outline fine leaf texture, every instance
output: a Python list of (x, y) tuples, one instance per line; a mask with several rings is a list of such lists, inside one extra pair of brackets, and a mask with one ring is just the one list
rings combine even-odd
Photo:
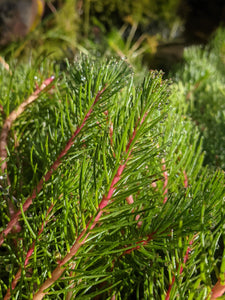
[[(170, 83), (163, 79), (163, 74), (159, 72), (149, 72), (140, 86), (135, 86), (131, 68), (122, 60), (96, 61), (81, 56), (62, 73), (57, 74), (53, 89), (44, 93), (15, 120), (8, 141), (7, 172), (11, 185), (1, 184), (1, 236), (2, 244), (0, 251), (2, 268), (1, 293), (7, 299), (113, 299), (203, 299), (209, 295), (213, 286), (223, 274), (223, 265), (218, 254), (218, 247), (222, 240), (222, 228), (224, 224), (224, 178), (219, 171), (213, 174), (202, 166), (203, 157), (199, 135), (188, 118), (184, 117), (182, 108), (176, 102), (177, 96)], [(10, 88), (9, 96), (2, 105), (7, 115), (20, 104), (17, 92)], [(12, 201), (18, 213), (10, 218), (7, 204)], [(32, 71), (15, 70), (15, 78)], [(12, 224), (20, 225), (20, 229), (16, 232)], [(221, 266), (221, 271), (215, 271)]]

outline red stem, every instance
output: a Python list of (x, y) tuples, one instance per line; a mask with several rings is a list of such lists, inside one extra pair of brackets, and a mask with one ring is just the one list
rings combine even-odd
[[(17, 283), (21, 277), (21, 274), (22, 268), (20, 267), (13, 280), (11, 284), (11, 288), (12, 289), (8, 288), (7, 292), (4, 298), (4, 300), (6, 300), (10, 299), (11, 296), (11, 289), (13, 290), (14, 290), (17, 284)], [(30, 258), (33, 253), (35, 246), (35, 241), (34, 241), (31, 246), (27, 253), (24, 264), (24, 268), (28, 265), (29, 261)], [(48, 222), (47, 218), (52, 209), (53, 209), (54, 205), (53, 203), (52, 203), (47, 211), (46, 218), (46, 220), (42, 222), (41, 228), (38, 233), (38, 236), (40, 236), (44, 229), (44, 227)], [(40, 237), (39, 238), (40, 240)]]
[[(11, 112), (4, 122), (3, 126), (1, 130), (0, 139), (0, 154), (1, 172), (2, 174), (6, 174), (8, 187), (9, 186), (11, 186), (9, 177), (7, 173), (7, 161), (6, 163), (7, 155), (7, 145), (8, 135), (13, 123), (20, 115), (25, 109), (26, 107), (37, 99), (38, 99), (39, 95), (47, 86), (51, 84), (54, 79), (53, 75), (52, 77), (45, 79), (41, 85), (39, 89), (39, 87), (34, 91), (32, 95), (31, 95), (14, 110)], [(8, 198), (8, 204), (9, 214), (11, 218), (14, 216), (15, 212), (15, 208), (10, 198)], [(20, 225), (18, 223), (14, 225), (15, 232), (19, 232), (21, 230)], [(3, 112), (3, 107), (1, 107), (1, 111)]]
[(31, 95), (23, 102), (19, 105), (19, 107), (12, 111), (9, 115), (4, 122), (1, 132), (0, 137), (0, 154), (1, 168), (3, 174), (7, 168), (6, 160), (7, 156), (7, 144), (8, 134), (11, 128), (14, 121), (18, 118), (28, 105), (35, 101), (38, 97), (41, 92), (49, 85), (51, 84), (54, 79), (54, 77), (50, 77), (50, 78), (45, 79), (43, 83), (41, 84), (40, 88), (37, 88), (32, 95)]
[(185, 170), (183, 171), (184, 177), (184, 187), (187, 188), (188, 186), (188, 179), (186, 171)]
[(211, 294), (210, 300), (214, 300), (222, 296), (225, 292), (225, 285), (221, 283), (220, 279), (219, 279), (212, 289)]
[[(190, 240), (189, 245), (186, 251), (185, 255), (183, 259), (183, 265), (181, 265), (179, 272), (179, 274), (182, 274), (184, 266), (187, 261), (189, 257), (189, 254), (191, 250), (191, 245), (193, 244), (194, 240), (197, 235), (195, 235), (191, 241)], [(173, 275), (172, 281), (168, 288), (165, 300), (169, 300), (170, 298), (170, 293), (172, 288), (175, 281), (175, 275)], [(185, 170), (183, 171), (184, 177), (184, 187), (187, 188), (188, 186), (188, 179), (186, 171)]]
[[(79, 134), (81, 130), (84, 126), (86, 122), (93, 110), (95, 104), (99, 101), (101, 94), (105, 91), (106, 87), (106, 85), (102, 90), (98, 92), (94, 101), (90, 109), (85, 116), (81, 124), (76, 130), (56, 160), (50, 168), (46, 175), (42, 178), (38, 184), (33, 190), (32, 194), (28, 197), (23, 205), (23, 210), (24, 212), (29, 208), (33, 201), (41, 190), (42, 190), (44, 182), (47, 182), (50, 178), (52, 174), (58, 167), (61, 163), (61, 159), (65, 156), (73, 144), (74, 142), (75, 137)], [(5, 237), (9, 234), (18, 221), (21, 214), (21, 213), (20, 209), (12, 218), (8, 224), (5, 230), (1, 233), (0, 238), (0, 247), (4, 241)]]
[[(121, 256), (128, 254), (130, 254), (132, 252), (141, 248), (141, 246), (144, 246), (148, 244), (149, 242), (149, 241), (153, 240), (153, 238), (156, 232), (154, 232), (152, 233), (148, 235), (147, 234), (147, 239), (142, 240), (137, 242), (136, 243), (137, 246), (134, 247), (130, 249), (124, 251)], [(139, 245), (140, 244), (142, 245)]]
[[(137, 126), (133, 132), (132, 136), (128, 143), (126, 148), (127, 158), (124, 164), (120, 165), (117, 170), (116, 174), (112, 180), (107, 196), (103, 196), (102, 200), (99, 205), (97, 214), (95, 218), (91, 217), (85, 228), (78, 237), (73, 245), (70, 250), (61, 262), (55, 269), (51, 274), (51, 275), (42, 285), (34, 296), (32, 300), (39, 300), (43, 298), (48, 292), (43, 292), (48, 288), (57, 280), (61, 277), (66, 268), (63, 266), (73, 258), (77, 253), (79, 249), (85, 242), (90, 234), (92, 229), (95, 227), (104, 211), (104, 209), (112, 199), (113, 193), (116, 188), (115, 186), (120, 179), (132, 152), (131, 144), (135, 137), (137, 133)], [(143, 118), (139, 121), (139, 125), (141, 125), (148, 114), (146, 113)], [(150, 236), (147, 240), (138, 242), (143, 244), (147, 244), (151, 237)], [(136, 246), (139, 247), (141, 246)]]
[[(183, 265), (180, 266), (179, 274), (182, 274), (184, 266), (183, 268), (183, 266), (187, 261), (189, 257), (189, 254), (191, 250), (191, 247), (190, 247), (193, 243), (193, 239), (194, 240), (193, 238), (189, 243), (190, 246), (189, 245), (186, 251), (185, 255), (183, 259)], [(170, 298), (170, 293), (172, 289), (173, 285), (175, 281), (175, 275), (173, 275), (172, 281), (168, 288), (165, 300), (169, 300)]]

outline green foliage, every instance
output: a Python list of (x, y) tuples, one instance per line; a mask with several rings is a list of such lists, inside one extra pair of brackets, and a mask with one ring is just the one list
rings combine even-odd
[[(16, 119), (11, 130), (7, 145), (7, 172), (11, 183), (8, 187), (3, 173), (1, 179), (1, 204), (0, 208), (1, 231), (9, 227), (8, 222), (17, 218), (21, 227), (19, 231), (4, 232), (5, 236), (1, 235), (3, 243), (0, 249), (1, 279), (0, 297), (5, 296), (7, 288), (12, 299), (26, 299), (38, 297), (48, 299), (94, 299), (98, 295), (103, 299), (130, 299), (164, 299), (169, 294), (171, 299), (204, 299), (210, 292), (217, 279), (223, 278), (224, 260), (219, 254), (219, 244), (223, 245), (224, 207), (224, 175), (219, 172), (212, 174), (202, 166), (203, 157), (199, 135), (189, 118), (185, 117), (186, 107), (178, 99), (183, 96), (169, 82), (164, 81), (160, 72), (150, 72), (139, 86), (135, 86), (132, 69), (123, 61), (94, 61), (86, 57), (78, 57), (75, 63), (71, 65), (62, 73), (46, 61), (37, 63), (35, 67), (17, 66), (12, 75), (1, 69), (1, 79), (4, 84), (1, 90), (2, 126), (6, 117), (31, 94), (36, 82), (39, 86), (44, 78), (54, 74), (56, 78), (51, 91), (40, 93), (39, 98)], [(17, 216), (9, 216), (9, 205), (11, 201), (19, 212)], [(29, 196), (33, 194), (31, 202)]]
[(225, 81), (225, 42), (225, 30), (221, 28), (217, 32), (210, 44), (206, 47), (195, 46), (185, 49), (184, 56), (185, 64), (178, 69), (175, 75), (178, 83), (179, 89), (183, 90), (183, 94), (186, 99), (184, 100), (188, 106), (188, 110), (187, 114), (190, 115), (194, 122), (198, 127), (203, 137), (203, 147), (206, 152), (205, 163), (218, 167), (225, 168), (225, 139), (224, 135), (225, 129), (225, 91), (224, 87)]
[(141, 81), (145, 72), (146, 74), (146, 69), (143, 63), (143, 55), (147, 53), (155, 54), (157, 46), (157, 37), (150, 37), (150, 35), (144, 33), (137, 39), (135, 38), (138, 28), (138, 24), (134, 22), (131, 27), (128, 35), (126, 39), (124, 39), (124, 35), (125, 31), (129, 28), (130, 24), (124, 24), (120, 30), (112, 29), (107, 36), (107, 43), (109, 47), (108, 52), (110, 48), (115, 53), (121, 58), (126, 60), (132, 67), (137, 73), (138, 71)]
[(45, 13), (41, 23), (23, 39), (12, 43), (0, 49), (1, 54), (7, 61), (12, 58), (25, 61), (28, 56), (32, 60), (36, 60), (40, 55), (51, 56), (51, 58), (60, 61), (66, 58), (72, 59), (79, 52), (90, 55), (101, 57), (106, 57), (118, 55), (121, 57), (126, 57), (130, 65), (140, 73), (143, 68), (143, 58), (144, 54), (150, 54), (150, 58), (155, 54), (159, 41), (171, 41), (171, 38), (177, 37), (182, 30), (181, 21), (177, 13), (180, 4), (180, 0), (161, 1), (125, 1), (122, 6), (119, 1), (76, 1), (72, 0), (50, 1), (46, 0)]
[(125, 1), (122, 6), (119, 1), (115, 0), (111, 1), (103, 1), (91, 0), (93, 1), (88, 1), (90, 6), (91, 15), (93, 14), (100, 13), (102, 21), (111, 25), (113, 21), (111, 16), (115, 14), (121, 19), (129, 15), (137, 22), (141, 22), (142, 24), (146, 24), (150, 19), (156, 21), (162, 20), (170, 25), (173, 21), (180, 3), (180, 0), (158, 1), (155, 0), (151, 1), (146, 0), (136, 1), (133, 0)]
[(121, 58), (125, 57), (135, 70), (140, 73), (145, 65), (144, 54), (150, 54), (149, 59), (153, 57), (160, 42), (170, 42), (180, 34), (182, 30), (182, 22), (179, 17), (177, 12), (180, 4), (180, 0), (162, 1), (135, 1), (131, 0), (123, 2), (123, 6), (119, 1), (97, 1), (93, 0), (84, 2), (84, 12), (82, 26), (81, 30), (88, 39), (80, 38), (81, 43), (86, 51), (96, 54), (96, 50), (98, 56), (104, 56), (117, 55)]
[[(75, 53), (75, 48), (80, 46), (77, 43), (77, 39), (79, 32), (79, 26), (80, 20), (75, 5), (77, 1), (71, 0), (63, 0), (61, 5), (58, 5), (58, 9), (55, 8), (53, 4), (50, 6), (54, 8), (51, 14), (48, 14), (37, 27), (31, 32), (22, 40), (9, 44), (5, 49), (1, 49), (1, 54), (8, 58), (17, 58), (24, 59), (24, 57), (31, 57), (34, 61), (41, 55), (47, 55), (51, 54), (51, 57), (58, 60), (66, 57), (70, 57), (71, 53)], [(47, 9), (47, 3), (46, 6)]]

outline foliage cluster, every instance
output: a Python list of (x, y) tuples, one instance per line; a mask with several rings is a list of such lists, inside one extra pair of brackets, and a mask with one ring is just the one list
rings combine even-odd
[[(79, 35), (80, 28), (79, 26), (80, 20), (78, 12), (75, 5), (77, 1), (71, 0), (67, 0), (63, 1), (46, 1), (46, 15), (40, 24), (23, 39), (12, 43), (1, 49), (1, 55), (4, 55), (8, 60), (13, 58), (21, 61), (28, 57), (33, 61), (43, 54), (47, 55), (51, 54), (52, 59), (62, 59), (62, 57), (68, 57), (75, 53), (75, 48), (78, 47), (77, 39)], [(48, 2), (50, 7), (48, 10)], [(61, 3), (54, 3), (59, 2)]]
[(203, 143), (204, 150), (206, 151), (205, 163), (218, 167), (225, 168), (225, 87), (225, 30), (221, 27), (216, 33), (213, 39), (206, 47), (194, 46), (185, 49), (184, 54), (184, 64), (178, 68), (177, 68), (173, 78), (175, 78), (179, 87), (179, 90), (183, 92), (188, 108), (187, 114), (190, 115), (193, 121), (198, 127), (201, 133), (204, 138)]
[[(39, 56), (39, 50), (34, 55), (39, 58), (33, 61), (31, 53), (28, 63), (21, 64), (14, 60), (10, 61), (9, 71), (0, 66), (0, 124), (1, 128), (0, 139), (0, 298), (9, 299), (144, 299), (215, 299), (224, 293), (225, 263), (224, 237), (225, 215), (224, 201), (225, 196), (223, 167), (225, 163), (224, 142), (224, 92), (225, 32), (221, 29), (206, 48), (194, 47), (186, 49), (184, 53), (185, 62), (175, 72), (175, 83), (163, 79), (163, 73), (155, 71), (147, 72), (141, 63), (142, 55), (152, 45), (148, 35), (137, 36), (139, 20), (134, 18), (156, 14), (169, 22), (166, 12), (171, 5), (177, 7), (179, 1), (164, 1), (159, 14), (157, 3), (162, 1), (141, 1), (143, 11), (137, 10), (138, 2), (130, 1), (120, 7), (122, 17), (128, 14), (132, 16), (119, 32), (113, 29), (103, 40), (95, 33), (93, 39), (79, 39), (77, 21), (74, 14), (71, 24), (68, 12), (74, 7), (74, 0), (61, 1), (62, 9), (45, 20), (48, 32), (41, 26), (23, 43), (10, 45), (14, 58), (27, 51), (29, 43), (44, 52), (47, 41), (49, 50), (54, 49), (59, 42), (61, 47), (54, 57), (79, 50), (89, 55), (76, 56), (75, 62), (54, 63), (49, 57)], [(97, 24), (104, 33), (104, 26), (90, 15), (94, 1), (81, 1), (84, 5), (84, 30), (89, 34), (90, 24)], [(118, 6), (116, 1), (97, 1), (96, 10), (110, 13)], [(112, 56), (112, 49), (123, 59), (90, 58), (92, 56)], [(216, 172), (206, 164), (220, 167)], [(34, 37), (39, 32), (43, 32), (39, 40)], [(136, 17), (130, 12), (138, 12)]]
[(64, 57), (70, 58), (79, 52), (91, 55), (97, 56), (113, 55), (126, 56), (133, 67), (141, 69), (142, 57), (143, 53), (149, 53), (153, 56), (160, 40), (168, 41), (180, 34), (182, 30), (181, 21), (177, 14), (180, 0), (160, 1), (125, 1), (122, 6), (119, 1), (79, 1), (69, 0), (55, 1), (46, 1), (46, 13), (40, 25), (23, 40), (12, 43), (7, 47), (1, 50), (1, 54), (9, 60), (11, 58), (21, 59), (31, 56), (31, 59), (35, 59), (41, 54), (46, 53), (48, 56), (50, 52), (52, 58), (60, 60)]
[[(1, 234), (0, 238), (1, 272), (1, 297), (16, 299), (97, 299), (98, 294), (102, 299), (161, 299), (175, 299), (179, 296), (183, 299), (213, 299), (215, 292), (220, 291), (224, 276), (223, 236), (224, 216), (224, 174), (219, 171), (213, 174), (202, 167), (203, 157), (199, 135), (189, 118), (184, 115), (187, 107), (179, 100), (182, 95), (168, 82), (163, 80), (160, 72), (150, 72), (140, 85), (136, 86), (132, 69), (123, 61), (94, 61), (86, 57), (79, 57), (75, 63), (62, 72), (47, 61), (37, 63), (36, 66), (19, 66), (12, 74), (1, 68), (1, 80), (4, 84), (1, 94), (1, 104), (2, 110), (1, 125), (4, 130), (10, 122), (5, 152), (1, 143), (1, 154), (7, 163), (2, 160), (1, 191)], [(24, 100), (34, 96), (34, 101), (20, 113)], [(43, 87), (41, 83), (46, 77), (50, 78)], [(1, 133), (1, 141), (5, 140)]]
[[(169, 27), (174, 23), (174, 18), (178, 18), (177, 15), (177, 11), (179, 7), (180, 0), (159, 1), (156, 0), (150, 1), (143, 0), (139, 1), (129, 0), (124, 2), (122, 6), (118, 0), (109, 1), (95, 0), (91, 0), (89, 6), (90, 4), (90, 11), (88, 12), (91, 18), (95, 16), (99, 13), (101, 21), (106, 24), (115, 26), (117, 21), (125, 19), (125, 17), (130, 16), (134, 20), (139, 23), (146, 26), (147, 24), (149, 27), (149, 19), (152, 22), (165, 22)], [(113, 15), (115, 19), (112, 18)]]

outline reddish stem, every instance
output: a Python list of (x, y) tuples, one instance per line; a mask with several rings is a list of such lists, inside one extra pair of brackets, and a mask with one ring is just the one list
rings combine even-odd
[(219, 279), (212, 289), (211, 294), (210, 300), (214, 300), (222, 296), (225, 292), (225, 285), (221, 283), (220, 279)]
[[(129, 205), (133, 204), (134, 202), (133, 196), (131, 195), (127, 197), (126, 200)], [(138, 227), (139, 229), (142, 225), (142, 221), (141, 221), (137, 222), (137, 224)], [(140, 215), (138, 215), (140, 214), (136, 215), (135, 220), (138, 221), (140, 219)], [(134, 207), (132, 210), (132, 213), (136, 212), (135, 211)]]
[[(65, 147), (59, 155), (44, 177), (45, 178), (42, 178), (38, 184), (34, 189), (31, 195), (31, 196), (28, 197), (23, 205), (23, 210), (24, 212), (29, 208), (33, 201), (41, 190), (42, 190), (44, 182), (47, 182), (50, 178), (52, 174), (58, 167), (61, 163), (61, 159), (65, 156), (73, 144), (74, 142), (75, 137), (79, 134), (81, 130), (84, 126), (86, 122), (93, 110), (95, 104), (99, 101), (101, 94), (105, 91), (106, 87), (105, 87), (100, 91), (98, 92), (94, 101), (90, 109), (85, 116), (81, 124), (76, 130), (72, 136), (67, 143)], [(9, 234), (18, 221), (21, 214), (21, 213), (20, 209), (12, 218), (10, 222), (8, 224), (5, 230), (1, 233), (0, 238), (0, 247), (4, 241), (5, 237)]]
[(42, 91), (49, 85), (51, 84), (54, 79), (54, 77), (50, 77), (45, 80), (44, 81), (39, 88), (36, 89), (33, 94), (28, 97), (24, 102), (19, 105), (19, 107), (12, 111), (6, 119), (3, 125), (0, 136), (0, 158), (2, 174), (6, 171), (7, 167), (6, 158), (7, 160), (7, 144), (8, 134), (11, 128), (14, 121), (18, 118), (28, 105), (35, 101), (39, 96)]
[[(8, 135), (14, 121), (18, 118), (28, 105), (35, 101), (39, 96), (42, 91), (49, 85), (51, 84), (55, 77), (51, 77), (44, 80), (40, 87), (35, 90), (33, 94), (28, 97), (24, 102), (19, 105), (19, 107), (12, 111), (9, 116), (8, 116), (4, 122), (1, 132), (0, 137), (0, 157), (1, 169), (1, 173), (4, 174), (6, 173), (8, 186), (11, 186), (10, 182), (9, 177), (7, 173), (7, 145)], [(7, 199), (10, 217), (12, 218), (15, 213), (15, 208), (10, 198), (8, 197)], [(21, 228), (19, 224), (18, 223), (14, 225), (15, 232), (19, 232)], [(1, 110), (3, 111), (3, 107)]]
[(144, 246), (148, 244), (149, 242), (149, 241), (153, 240), (154, 236), (156, 232), (154, 232), (152, 233), (148, 235), (147, 234), (147, 239), (142, 240), (137, 242), (136, 243), (137, 246), (135, 246), (132, 248), (124, 251), (121, 256), (128, 254), (130, 254), (132, 252), (141, 248), (141, 246)]
[[(180, 267), (179, 274), (182, 274), (183, 270), (183, 267), (187, 261), (189, 257), (189, 254), (191, 250), (191, 247), (190, 247), (193, 243), (193, 238), (189, 243), (190, 246), (188, 246), (184, 257), (183, 259), (183, 265), (182, 264)], [(168, 288), (165, 300), (169, 300), (170, 298), (170, 293), (172, 289), (173, 285), (175, 281), (175, 275), (173, 275), (172, 281)]]
[[(6, 300), (10, 299), (11, 296), (11, 289), (13, 290), (14, 290), (17, 284), (17, 283), (21, 277), (22, 268), (20, 267), (13, 280), (11, 284), (11, 288), (12, 289), (8, 288), (7, 292), (4, 298), (4, 300)], [(40, 236), (44, 229), (44, 227), (48, 222), (47, 218), (52, 209), (53, 209), (54, 205), (53, 202), (47, 211), (46, 218), (46, 220), (42, 222), (41, 228), (38, 233), (39, 239), (40, 241)], [(28, 265), (29, 261), (30, 258), (33, 253), (35, 246), (35, 241), (34, 241), (31, 246), (27, 253), (24, 264), (24, 268)]]
[[(197, 233), (189, 243), (189, 245), (186, 251), (185, 255), (183, 259), (183, 265), (181, 265), (179, 272), (179, 274), (182, 274), (183, 270), (184, 267), (183, 267), (187, 261), (189, 257), (189, 254), (191, 250), (191, 245), (193, 244), (194, 240), (197, 235)], [(172, 279), (172, 281), (168, 288), (165, 300), (169, 300), (170, 298), (170, 293), (172, 288), (175, 281), (175, 274)], [(185, 169), (183, 172), (185, 180), (184, 178), (184, 187), (187, 188), (188, 186), (188, 179)]]
[(183, 171), (184, 177), (184, 187), (187, 188), (188, 186), (188, 179), (186, 171), (185, 170)]
[[(61, 262), (55, 269), (51, 274), (51, 275), (42, 285), (34, 296), (32, 300), (39, 300), (43, 298), (46, 294), (48, 293), (44, 291), (51, 286), (54, 282), (58, 280), (66, 269), (65, 264), (69, 262), (77, 253), (80, 248), (85, 242), (90, 234), (92, 229), (94, 229), (104, 211), (104, 209), (109, 203), (112, 199), (113, 194), (116, 188), (115, 186), (120, 179), (132, 152), (131, 144), (135, 137), (137, 133), (137, 126), (133, 132), (132, 136), (128, 143), (126, 148), (127, 158), (124, 164), (119, 166), (115, 175), (113, 178), (107, 195), (103, 196), (102, 200), (99, 205), (97, 214), (95, 218), (91, 217), (86, 227), (81, 233), (73, 245), (70, 250)], [(147, 240), (140, 241), (139, 243), (146, 245), (151, 238), (150, 235)], [(146, 113), (142, 119), (143, 120), (139, 120), (139, 125), (141, 125), (148, 114)], [(138, 244), (137, 249), (140, 247)]]
[(66, 268), (67, 267), (62, 267), (74, 256), (75, 256), (79, 249), (85, 242), (90, 234), (92, 229), (95, 227), (100, 218), (103, 213), (103, 210), (107, 205), (111, 199), (114, 191), (115, 189), (115, 185), (118, 181), (120, 178), (125, 167), (125, 163), (124, 165), (118, 167), (117, 173), (116, 174), (112, 182), (109, 190), (107, 196), (104, 196), (102, 200), (99, 205), (98, 211), (99, 209), (99, 211), (95, 218), (91, 217), (85, 229), (80, 234), (68, 253), (67, 254), (52, 273), (50, 278), (47, 279), (39, 289), (35, 295), (34, 294), (33, 300), (35, 300), (42, 299), (46, 294), (45, 290), (53, 284), (56, 280), (60, 278)]

